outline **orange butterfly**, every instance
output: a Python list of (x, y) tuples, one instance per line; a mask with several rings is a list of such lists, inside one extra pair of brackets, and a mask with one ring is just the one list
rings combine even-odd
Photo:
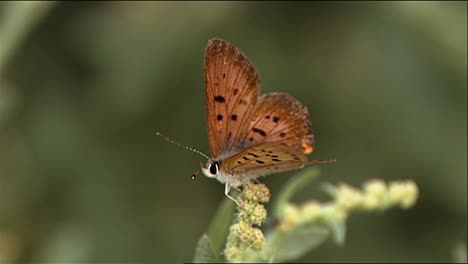
[[(208, 134), (211, 156), (206, 163), (202, 165), (201, 171), (208, 177), (215, 178), (225, 185), (225, 195), (237, 203), (235, 199), (228, 194), (231, 189), (246, 184), (260, 176), (273, 173), (283, 172), (304, 167), (309, 164), (334, 162), (336, 160), (308, 160), (307, 155), (314, 151), (314, 139), (309, 114), (307, 108), (294, 98), (285, 93), (268, 93), (260, 96), (260, 78), (252, 63), (240, 50), (224, 40), (215, 38), (208, 41), (205, 56), (205, 88)], [(202, 152), (192, 150), (206, 157)], [(163, 139), (169, 140), (158, 133)]]

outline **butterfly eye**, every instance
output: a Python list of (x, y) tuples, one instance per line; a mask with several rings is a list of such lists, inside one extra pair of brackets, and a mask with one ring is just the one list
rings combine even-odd
[(210, 168), (209, 169), (211, 174), (216, 175), (219, 169), (219, 165), (217, 161), (214, 162), (210, 164)]

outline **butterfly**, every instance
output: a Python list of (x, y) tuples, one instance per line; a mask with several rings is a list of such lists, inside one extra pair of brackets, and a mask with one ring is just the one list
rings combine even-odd
[[(286, 93), (274, 92), (260, 95), (261, 81), (258, 73), (252, 63), (242, 51), (226, 41), (218, 38), (209, 39), (206, 49), (204, 69), (205, 85), (206, 115), (209, 145), (211, 154), (211, 158), (196, 150), (190, 149), (208, 158), (207, 162), (201, 164), (201, 170), (204, 175), (210, 178), (214, 178), (225, 185), (225, 195), (230, 199), (237, 202), (229, 193), (232, 188), (237, 188), (267, 174), (279, 173), (301, 168), (309, 164), (334, 162), (334, 160), (309, 160), (307, 155), (314, 151), (314, 138), (308, 109), (299, 101)], [(170, 142), (170, 140), (158, 133), (157, 134)]]

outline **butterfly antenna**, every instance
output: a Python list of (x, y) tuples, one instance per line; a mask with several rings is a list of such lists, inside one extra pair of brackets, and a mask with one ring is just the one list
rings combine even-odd
[(196, 149), (186, 146), (167, 137), (158, 132), (156, 132), (156, 135), (168, 142), (176, 145), (180, 147), (182, 147), (188, 150), (198, 154), (206, 158), (206, 159), (210, 159), (209, 157), (200, 151)]
[(201, 171), (196, 171), (193, 175), (192, 173), (191, 179), (194, 180), (195, 180), (200, 172)]

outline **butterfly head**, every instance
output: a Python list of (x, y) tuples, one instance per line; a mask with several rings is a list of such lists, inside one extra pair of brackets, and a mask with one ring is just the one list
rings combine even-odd
[(217, 180), (223, 184), (227, 184), (232, 187), (237, 187), (243, 184), (243, 182), (238, 180), (230, 174), (222, 170), (221, 167), (222, 162), (221, 160), (217, 160), (209, 159), (208, 161), (203, 164), (202, 163), (201, 170), (206, 177), (211, 178), (213, 178)]
[(210, 178), (217, 178), (220, 168), (220, 162), (218, 161), (209, 159), (206, 163), (202, 164), (201, 169), (204, 175)]

